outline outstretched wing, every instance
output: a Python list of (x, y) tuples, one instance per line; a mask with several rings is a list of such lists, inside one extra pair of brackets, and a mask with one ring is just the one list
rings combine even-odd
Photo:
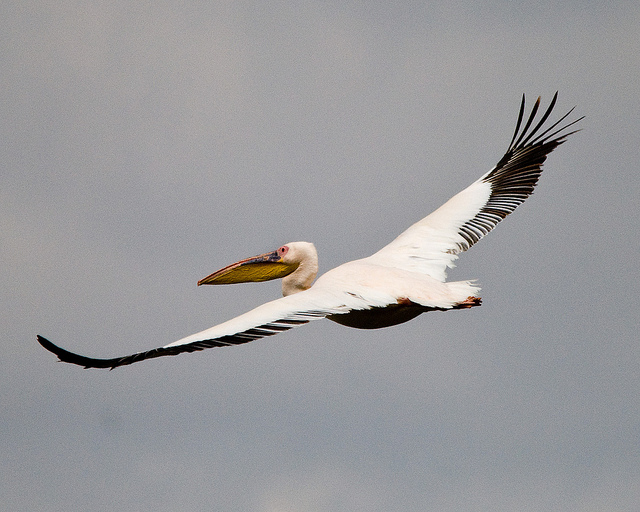
[(542, 165), (548, 155), (576, 131), (566, 132), (568, 128), (582, 119), (562, 124), (573, 109), (547, 128), (543, 126), (551, 114), (557, 99), (557, 91), (547, 109), (532, 129), (540, 103), (539, 96), (521, 132), (521, 128), (525, 107), (525, 97), (523, 96), (517, 123), (512, 140), (505, 154), (495, 167), (471, 185), (456, 195), (435, 211), (399, 235), (395, 240), (367, 259), (378, 264), (395, 267), (425, 274), (442, 281), (446, 280), (446, 270), (453, 267), (459, 253), (465, 251), (487, 234), (503, 219), (531, 195), (542, 171)]
[[(311, 289), (266, 303), (246, 313), (230, 320), (162, 347), (125, 356), (107, 359), (92, 358), (70, 352), (57, 346), (42, 336), (37, 336), (38, 342), (46, 349), (58, 356), (61, 361), (78, 365), (88, 368), (113, 368), (134, 363), (142, 360), (203, 350), (208, 348), (238, 345), (283, 332), (313, 320), (323, 318), (329, 315), (346, 313), (351, 309), (343, 300), (339, 301), (330, 294), (325, 294)], [(359, 304), (355, 306), (361, 308), (366, 306)]]

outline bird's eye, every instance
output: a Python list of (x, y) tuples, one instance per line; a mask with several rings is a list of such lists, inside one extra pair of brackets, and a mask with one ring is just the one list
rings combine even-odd
[(283, 246), (278, 249), (278, 253), (283, 256), (284, 255), (287, 253), (288, 249), (288, 247), (287, 246)]

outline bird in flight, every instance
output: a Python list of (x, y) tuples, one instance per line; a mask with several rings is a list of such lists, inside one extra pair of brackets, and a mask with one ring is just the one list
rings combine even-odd
[(557, 101), (557, 91), (548, 107), (536, 123), (540, 102), (538, 98), (524, 124), (525, 100), (523, 95), (515, 130), (507, 150), (496, 166), (429, 215), (411, 226), (390, 243), (371, 256), (342, 264), (316, 279), (319, 261), (314, 245), (307, 242), (288, 243), (273, 251), (233, 263), (199, 281), (198, 285), (256, 282), (282, 278), (283, 297), (269, 302), (230, 320), (162, 347), (114, 358), (102, 359), (87, 357), (64, 350), (41, 336), (37, 337), (38, 342), (62, 361), (90, 368), (114, 368), (148, 359), (246, 343), (282, 332), (323, 317), (346, 326), (367, 329), (383, 328), (408, 321), (425, 312), (472, 308), (480, 305), (479, 288), (473, 281), (446, 282), (446, 273), (460, 254), (476, 243), (533, 193), (547, 156), (577, 130), (566, 131), (584, 117), (565, 123), (573, 108), (554, 123), (547, 122)]

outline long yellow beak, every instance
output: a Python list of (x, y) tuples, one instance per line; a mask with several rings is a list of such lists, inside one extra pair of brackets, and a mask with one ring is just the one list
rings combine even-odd
[(249, 282), (259, 282), (271, 280), (284, 277), (296, 270), (298, 264), (292, 264), (284, 263), (278, 251), (274, 251), (236, 262), (217, 271), (202, 279), (198, 282), (198, 286), (208, 284), (231, 284)]

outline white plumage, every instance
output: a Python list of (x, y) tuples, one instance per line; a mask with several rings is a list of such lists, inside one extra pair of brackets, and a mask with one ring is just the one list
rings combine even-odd
[(570, 111), (549, 127), (543, 128), (556, 103), (557, 93), (535, 126), (531, 128), (539, 108), (540, 98), (535, 103), (524, 127), (521, 131), (525, 104), (523, 97), (514, 135), (506, 153), (494, 168), (432, 213), (410, 227), (390, 243), (371, 256), (343, 264), (319, 277), (313, 284), (318, 269), (316, 248), (308, 242), (295, 242), (284, 245), (275, 251), (237, 262), (222, 269), (201, 280), (198, 284), (223, 284), (283, 278), (283, 297), (267, 303), (230, 320), (162, 347), (122, 357), (107, 359), (90, 358), (69, 352), (38, 335), (39, 343), (64, 361), (86, 367), (113, 368), (146, 359), (201, 350), (206, 348), (236, 345), (279, 333), (315, 319), (326, 318), (347, 326), (361, 328), (381, 328), (405, 322), (427, 311), (471, 308), (480, 305), (479, 288), (471, 281), (446, 282), (446, 270), (453, 266), (460, 253), (467, 250), (489, 232), (531, 194), (542, 171), (542, 165), (548, 155), (572, 133), (565, 130), (583, 118), (559, 126), (569, 116)]

